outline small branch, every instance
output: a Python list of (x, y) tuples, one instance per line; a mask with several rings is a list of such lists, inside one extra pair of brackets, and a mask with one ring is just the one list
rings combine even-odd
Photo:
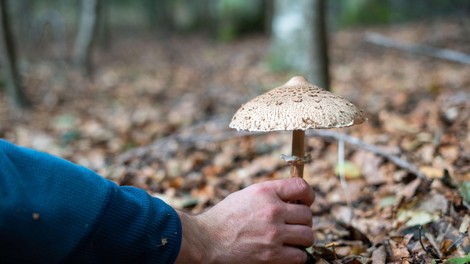
[(419, 239), (419, 243), (420, 243), (422, 249), (429, 255), (436, 259), (436, 258), (439, 259), (442, 258), (432, 250), (425, 246), (422, 240), (422, 231), (423, 227), (421, 225), (418, 230)]
[(229, 121), (228, 117), (221, 116), (223, 117), (215, 117), (197, 123), (188, 127), (182, 128), (182, 131), (170, 135), (156, 140), (152, 144), (131, 149), (121, 154), (115, 158), (116, 163), (122, 164), (136, 158), (142, 158), (146, 156), (150, 156), (156, 158), (168, 158), (176, 149), (176, 148), (182, 145), (188, 147), (188, 148), (198, 143), (213, 142), (218, 142), (247, 135), (253, 135), (253, 133), (243, 132), (238, 132), (234, 130), (229, 130), (223, 129)]
[[(216, 117), (196, 124), (190, 127), (184, 128), (184, 131), (189, 131), (189, 133), (181, 132), (156, 140), (150, 145), (132, 149), (116, 157), (116, 163), (122, 164), (136, 158), (143, 158), (148, 156), (151, 158), (167, 158), (181, 146), (188, 148), (198, 143), (219, 142), (230, 139), (249, 135), (254, 136), (261, 135), (265, 133), (255, 133), (231, 130), (225, 128), (228, 123), (228, 119), (224, 117)], [(308, 130), (305, 135), (326, 138), (330, 138), (338, 141), (342, 140), (354, 147), (365, 150), (386, 158), (400, 168), (406, 170), (424, 180), (428, 178), (413, 164), (374, 145), (365, 142), (355, 137), (341, 133), (329, 130)]]
[(387, 159), (394, 164), (399, 167), (406, 170), (420, 178), (424, 180), (427, 180), (426, 176), (413, 164), (395, 155), (391, 154), (384, 150), (374, 145), (365, 142), (355, 137), (345, 134), (333, 131), (327, 130), (307, 130), (307, 135), (311, 136), (315, 136), (325, 138), (330, 138), (334, 139), (338, 141), (342, 140), (347, 143), (354, 147), (368, 151), (383, 157)]
[(415, 44), (409, 44), (398, 41), (384, 36), (377, 33), (367, 32), (369, 33), (365, 33), (364, 39), (368, 42), (377, 45), (389, 48), (391, 48), (411, 53), (428, 56), (451, 61), (464, 64), (470, 64), (470, 55), (463, 53), (447, 49), (441, 49), (425, 45)]

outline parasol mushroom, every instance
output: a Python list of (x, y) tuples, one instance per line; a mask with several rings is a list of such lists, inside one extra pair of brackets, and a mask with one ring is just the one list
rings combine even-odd
[(321, 88), (311, 84), (303, 76), (295, 76), (282, 86), (275, 88), (268, 92), (258, 96), (241, 106), (234, 115), (230, 123), (230, 128), (240, 130), (264, 132), (271, 131), (293, 131), (292, 144), (292, 156), (282, 155), (283, 159), (287, 161), (291, 166), (290, 177), (303, 177), (303, 167), (310, 159), (309, 155), (305, 156), (305, 130), (310, 129), (321, 129), (345, 127), (362, 123), (364, 120), (361, 110), (345, 99)]

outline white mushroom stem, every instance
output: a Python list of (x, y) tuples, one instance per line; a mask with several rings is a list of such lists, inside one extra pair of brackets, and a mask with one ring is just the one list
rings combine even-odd
[(303, 130), (293, 130), (292, 145), (292, 156), (299, 158), (297, 159), (299, 160), (289, 163), (291, 164), (290, 177), (298, 177), (303, 178), (304, 163), (305, 149), (305, 131)]

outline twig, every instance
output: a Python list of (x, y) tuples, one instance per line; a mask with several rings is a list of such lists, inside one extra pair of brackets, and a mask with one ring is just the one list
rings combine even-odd
[(440, 259), (441, 258), (434, 250), (430, 250), (429, 248), (425, 246), (422, 240), (422, 231), (423, 227), (421, 225), (418, 230), (419, 240), (419, 242), (422, 248), (426, 253), (434, 258)]
[(149, 155), (155, 158), (160, 157), (165, 158), (171, 155), (176, 149), (178, 147), (182, 145), (189, 147), (193, 146), (198, 143), (211, 142), (220, 142), (232, 138), (241, 137), (247, 135), (253, 135), (253, 133), (243, 132), (239, 132), (232, 130), (227, 130), (223, 128), (229, 122), (227, 117), (223, 116), (218, 116), (197, 123), (191, 126), (183, 128), (181, 131), (156, 140), (151, 144), (126, 151), (115, 158), (115, 162), (121, 164), (136, 158), (140, 158)]
[[(141, 158), (149, 155), (153, 158), (159, 157), (164, 158), (169, 157), (178, 147), (182, 145), (188, 148), (198, 143), (213, 142), (218, 142), (233, 138), (241, 137), (249, 135), (255, 136), (265, 134), (263, 133), (254, 133), (231, 130), (227, 130), (228, 117), (217, 117), (196, 124), (190, 127), (184, 128), (184, 131), (189, 131), (190, 133), (180, 132), (157, 140), (147, 146), (132, 149), (120, 155), (115, 159), (118, 164), (125, 163), (136, 158)], [(413, 164), (374, 145), (365, 142), (355, 137), (334, 131), (328, 130), (308, 130), (305, 135), (326, 138), (330, 138), (339, 141), (343, 141), (354, 147), (368, 151), (383, 157), (402, 169), (404, 169), (424, 180), (428, 180), (424, 174)], [(200, 133), (198, 130), (204, 130)], [(208, 132), (206, 130), (213, 130)]]
[(446, 254), (447, 253), (456, 250), (464, 241), (464, 240), (467, 236), (468, 232), (464, 232), (466, 233), (460, 233), (459, 237), (458, 238), (454, 240), (454, 242), (445, 249)]
[(394, 164), (399, 167), (406, 170), (420, 178), (427, 180), (426, 176), (413, 164), (395, 155), (391, 154), (384, 150), (374, 145), (365, 142), (355, 137), (345, 134), (333, 131), (325, 130), (309, 130), (306, 134), (310, 136), (315, 136), (325, 138), (330, 138), (334, 139), (338, 141), (342, 140), (347, 143), (354, 147), (368, 151), (383, 157), (387, 159)]
[(417, 44), (409, 44), (398, 41), (384, 36), (377, 33), (367, 32), (369, 33), (365, 33), (364, 39), (368, 42), (377, 45), (389, 48), (393, 48), (407, 52), (417, 54), (424, 55), (437, 58), (465, 64), (470, 64), (470, 55), (463, 53), (447, 49), (441, 49), (429, 46)]
[[(352, 210), (353, 206), (352, 205), (351, 197), (347, 194), (347, 183), (345, 175), (345, 170), (344, 159), (345, 161), (344, 154), (344, 141), (339, 139), (338, 144), (338, 156), (339, 172), (340, 180), (344, 195), (345, 195), (347, 203), (349, 208), (351, 208), (351, 211), (354, 215), (354, 210)], [(353, 218), (352, 216), (349, 221), (351, 222)]]
[(434, 238), (431, 234), (427, 233), (424, 233), (424, 237), (425, 236), (432, 247), (433, 250), (431, 251), (435, 253), (434, 257), (438, 259), (442, 259), (442, 255), (440, 251), (439, 247), (436, 242)]

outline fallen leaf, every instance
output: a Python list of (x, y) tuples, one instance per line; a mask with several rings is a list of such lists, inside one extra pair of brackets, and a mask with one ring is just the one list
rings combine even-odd
[(400, 263), (410, 263), (408, 260), (410, 256), (410, 254), (408, 250), (408, 244), (410, 240), (413, 236), (413, 234), (407, 234), (409, 235), (401, 236), (395, 236), (390, 239), (389, 240), (390, 252), (392, 255), (388, 257), (390, 257), (390, 261), (403, 261)]
[(459, 157), (460, 154), (459, 147), (455, 145), (450, 145), (448, 146), (443, 146), (439, 148), (439, 152), (444, 159), (445, 159), (447, 163), (451, 164), (455, 162)]
[(417, 178), (410, 183), (405, 185), (404, 187), (400, 188), (399, 189), (397, 194), (398, 200), (404, 199), (405, 200), (409, 200), (414, 197), (419, 186), (421, 185), (422, 181), (421, 179)]
[(463, 182), (460, 186), (459, 191), (460, 189), (460, 193), (464, 199), (465, 202), (470, 205), (470, 181), (466, 181), (468, 182)]
[(466, 264), (470, 263), (470, 254), (469, 252), (466, 256), (458, 258), (451, 258), (448, 260), (450, 264)]
[(428, 212), (424, 210), (413, 209), (411, 210), (398, 210), (397, 216), (397, 220), (405, 223), (405, 226), (410, 227), (412, 226), (423, 225), (427, 224), (431, 222), (439, 219), (439, 215)]
[(359, 167), (353, 163), (349, 161), (345, 161), (344, 163), (344, 167), (342, 168), (341, 168), (340, 164), (337, 164), (335, 168), (335, 174), (339, 176), (340, 174), (341, 176), (341, 170), (342, 170), (344, 171), (344, 175), (346, 179), (356, 179), (361, 177), (362, 176), (361, 171)]
[(415, 123), (413, 123), (408, 120), (406, 120), (404, 116), (398, 115), (384, 110), (379, 113), (379, 118), (383, 125), (384, 130), (389, 133), (394, 134), (398, 133), (409, 134), (415, 134), (419, 132), (419, 128), (418, 127)]
[(416, 197), (411, 201), (402, 205), (398, 210), (397, 215), (397, 220), (403, 223), (408, 227), (420, 225), (420, 226), (425, 225), (433, 221), (440, 219), (440, 216), (446, 211), (447, 207), (447, 200), (445, 196), (438, 193), (429, 193), (424, 196)]
[(385, 249), (386, 248), (382, 245), (381, 245), (372, 252), (371, 261), (375, 264), (385, 264), (387, 255)]

